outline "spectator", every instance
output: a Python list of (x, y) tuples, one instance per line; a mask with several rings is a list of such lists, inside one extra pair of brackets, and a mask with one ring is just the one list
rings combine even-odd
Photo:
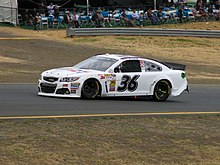
[(137, 13), (135, 9), (134, 8), (132, 15), (132, 16), (133, 23), (134, 25), (137, 20), (139, 25), (140, 25), (139, 15)]
[(64, 16), (64, 23), (69, 27), (73, 27), (73, 23), (71, 18), (69, 10), (68, 12), (67, 10)]
[(97, 12), (93, 12), (92, 15), (91, 19), (94, 23), (95, 21), (95, 26), (98, 27), (100, 26), (100, 22), (98, 21), (98, 17)]
[(59, 15), (59, 8), (62, 6), (58, 6), (56, 3), (54, 6), (54, 18), (58, 19)]
[(41, 19), (40, 13), (36, 13), (36, 15), (34, 21), (34, 30), (37, 30), (37, 25), (40, 25)]
[(135, 9), (134, 8), (132, 15), (132, 19), (138, 20), (139, 19), (139, 15), (137, 13)]
[(181, 23), (182, 23), (183, 15), (183, 7), (181, 3), (180, 3), (178, 7), (178, 15), (180, 22)]
[(159, 18), (152, 13), (151, 8), (149, 8), (147, 12), (147, 15), (150, 20), (151, 20), (152, 24), (156, 25), (154, 24), (160, 24), (160, 22)]
[(211, 18), (215, 15), (213, 13), (213, 9), (212, 5), (209, 5), (208, 10), (208, 14), (209, 18)]
[(215, 17), (217, 22), (218, 21), (220, 20), (220, 12), (217, 12)]
[(144, 20), (144, 13), (142, 11), (139, 16), (139, 22), (140, 26), (143, 26)]
[(193, 15), (196, 17), (201, 17), (200, 13), (199, 15), (199, 10), (198, 12), (195, 5), (194, 8), (192, 11)]
[(96, 27), (102, 27), (103, 26), (102, 23), (104, 20), (104, 18), (102, 14), (101, 15), (101, 10), (97, 10), (97, 11), (93, 13), (92, 20), (93, 21), (95, 22)]
[(201, 16), (201, 18), (204, 18), (204, 21), (209, 21), (206, 19), (208, 19), (207, 15), (208, 16), (205, 10), (205, 7), (203, 7), (199, 12), (199, 13)]
[(216, 7), (215, 14), (216, 20), (219, 20), (220, 18), (220, 13), (219, 9), (220, 5), (220, 0), (217, 0), (216, 3)]
[(41, 20), (41, 18), (40, 13), (36, 13), (35, 19), (37, 24), (39, 24)]
[(49, 3), (51, 4), (47, 6), (48, 13), (48, 17), (50, 15), (54, 16), (54, 7), (53, 3)]
[(126, 14), (125, 10), (124, 9), (121, 15), (122, 20), (125, 21), (126, 24), (128, 24), (128, 26), (135, 26), (133, 22), (130, 20), (129, 19)]
[(201, 0), (197, 0), (196, 4), (195, 5), (196, 10), (199, 11), (201, 10), (201, 6), (202, 4)]
[(76, 9), (73, 9), (73, 13), (72, 20), (75, 28), (79, 28), (80, 26), (78, 17), (79, 19), (79, 17), (76, 13)]
[(22, 20), (23, 20), (25, 25), (33, 25), (33, 15), (28, 11), (30, 10), (26, 9), (25, 10), (22, 16)]
[(98, 18), (100, 21), (101, 22), (105, 21), (104, 20), (104, 16), (102, 15), (102, 11), (100, 10), (97, 11)]

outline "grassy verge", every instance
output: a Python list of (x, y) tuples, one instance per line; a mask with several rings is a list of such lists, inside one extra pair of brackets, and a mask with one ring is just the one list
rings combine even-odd
[(220, 161), (220, 115), (212, 115), (208, 116), (204, 115), (196, 116), (162, 116), (112, 117), (99, 117), (87, 118), (65, 119), (20, 120), (1, 120), (0, 125), (1, 129), (0, 134), (0, 163), (3, 164), (115, 164), (167, 164), (204, 164), (217, 165)]
[[(220, 84), (220, 55), (219, 53), (220, 43), (218, 38), (179, 37), (165, 37), (143, 36), (109, 36), (105, 37), (99, 36), (86, 37), (84, 36), (80, 37), (66, 38), (65, 30), (54, 30), (32, 31), (19, 28), (0, 27), (0, 33), (12, 34), (16, 36), (28, 37), (31, 40), (0, 40), (1, 49), (0, 56), (0, 63), (2, 67), (0, 69), (0, 82), (36, 82), (41, 72), (48, 69), (65, 66), (71, 66), (95, 54), (106, 53), (111, 53), (128, 54), (142, 56), (164, 61), (176, 62), (185, 64), (187, 67), (187, 76), (189, 83), (202, 84), (200, 83), (213, 84)], [(201, 22), (199, 23), (192, 23), (173, 25), (161, 25), (160, 28), (203, 29), (219, 30), (220, 22)]]
[[(146, 117), (110, 117), (67, 119), (23, 120), (0, 120), (0, 164), (8, 165), (15, 164), (111, 164), (120, 164), (132, 165), (139, 164), (170, 164), (203, 164), (217, 165), (220, 161), (220, 116), (206, 116), (202, 116)], [(109, 52), (129, 53), (164, 60), (170, 60), (174, 62), (179, 62), (187, 64), (190, 82), (215, 83), (219, 82), (219, 39), (212, 39), (180, 37), (87, 37), (65, 38), (65, 31), (34, 31), (31, 33), (22, 29), (0, 27), (0, 31), (23, 36), (32, 36), (34, 40), (26, 41), (21, 40), (17, 41), (8, 40), (0, 42), (1, 47), (0, 62), (1, 66), (0, 71), (0, 82), (36, 82), (39, 76), (41, 71), (51, 68), (71, 65), (89, 56), (94, 53)], [(192, 23), (189, 28), (187, 24), (181, 25), (174, 25), (161, 28), (180, 28), (193, 29), (199, 27), (206, 29), (219, 30), (219, 24), (204, 23), (198, 24)], [(50, 40), (58, 41), (60, 42), (47, 42)]]

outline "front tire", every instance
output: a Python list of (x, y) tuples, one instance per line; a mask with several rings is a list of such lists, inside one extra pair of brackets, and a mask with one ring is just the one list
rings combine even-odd
[(82, 98), (89, 99), (93, 99), (97, 97), (99, 93), (100, 89), (100, 86), (98, 81), (93, 79), (88, 79), (90, 80), (86, 80), (83, 85), (82, 88)]
[(153, 99), (156, 101), (166, 101), (170, 95), (171, 93), (171, 87), (170, 83), (166, 80), (162, 80), (160, 81), (155, 85)]

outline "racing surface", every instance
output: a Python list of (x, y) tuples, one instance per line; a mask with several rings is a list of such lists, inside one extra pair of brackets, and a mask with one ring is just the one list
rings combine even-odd
[[(220, 89), (220, 85), (190, 85), (190, 93), (185, 92), (178, 97), (170, 97), (167, 102), (154, 102), (149, 98), (104, 98), (93, 100), (71, 99), (54, 98), (37, 96), (37, 84), (7, 84), (8, 82), (12, 83), (17, 82), (36, 82), (41, 72), (47, 69), (64, 66), (69, 66), (93, 54), (115, 51), (116, 50), (98, 49), (92, 47), (84, 46), (71, 45), (63, 43), (54, 42), (37, 39), (38, 40), (26, 39), (12, 39), (16, 37), (8, 33), (0, 33), (0, 45), (2, 53), (1, 56), (19, 59), (25, 61), (20, 63), (9, 63), (1, 62), (2, 74), (0, 78), (0, 82), (4, 82), (4, 84), (0, 84), (0, 117), (5, 116), (40, 116), (86, 114), (118, 114), (152, 112), (160, 113), (161, 112), (165, 113), (170, 112), (220, 112), (220, 103), (219, 99)], [(199, 69), (205, 68), (207, 71), (207, 67), (198, 66), (201, 68)], [(186, 65), (192, 70), (192, 66)], [(216, 67), (210, 67), (214, 69), (216, 73)]]
[(102, 98), (94, 100), (70, 99), (46, 97), (37, 96), (37, 84), (0, 84), (0, 116), (47, 116), (64, 115), (87, 114), (115, 114), (138, 113), (154, 112), (158, 113), (161, 112), (165, 113), (170, 112), (220, 112), (220, 100), (219, 102), (220, 86), (218, 85), (190, 85), (190, 93), (185, 92), (178, 97), (170, 97), (167, 102), (157, 102), (151, 101), (150, 97), (144, 98)]

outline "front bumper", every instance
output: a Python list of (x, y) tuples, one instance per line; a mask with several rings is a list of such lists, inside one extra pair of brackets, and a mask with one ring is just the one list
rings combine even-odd
[(81, 97), (80, 83), (74, 82), (48, 82), (40, 80), (39, 79), (38, 86), (38, 91), (39, 89), (38, 95), (43, 96), (61, 97)]
[(80, 98), (80, 96), (73, 94), (69, 95), (57, 94), (48, 93), (38, 92), (38, 95), (41, 96), (53, 97), (57, 97), (70, 98)]

